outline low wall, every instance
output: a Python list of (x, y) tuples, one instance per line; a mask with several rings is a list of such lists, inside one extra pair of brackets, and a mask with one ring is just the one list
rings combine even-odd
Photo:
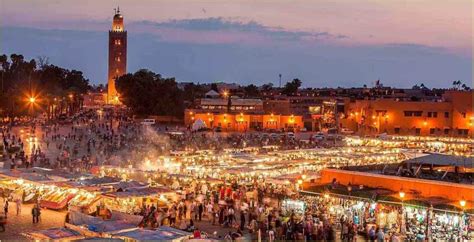
[(459, 207), (459, 200), (467, 200), (467, 207), (472, 207), (474, 200), (474, 185), (445, 182), (421, 179), (403, 177), (374, 174), (362, 172), (331, 169), (324, 169), (321, 173), (320, 183), (325, 184), (331, 183), (335, 177), (337, 182), (343, 185), (347, 185), (350, 183), (354, 185), (363, 185), (369, 187), (388, 189), (394, 191), (399, 191), (403, 190), (407, 195), (408, 200), (412, 189), (419, 192), (422, 197), (442, 197), (453, 201)]

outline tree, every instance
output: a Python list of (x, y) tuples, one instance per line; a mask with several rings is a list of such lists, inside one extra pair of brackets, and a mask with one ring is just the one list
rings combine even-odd
[(456, 80), (458, 81), (453, 81), (453, 87), (455, 90), (459, 90), (461, 86), (462, 82), (461, 80)]
[(219, 93), (219, 91), (216, 83), (212, 83), (211, 86), (211, 90), (213, 90), (218, 93)]
[[(38, 60), (39, 65), (37, 65), (37, 61), (33, 59), (27, 61), (21, 54), (11, 54), (9, 60), (6, 55), (0, 55), (1, 74), (3, 90), (0, 94), (0, 108), (6, 115), (13, 116), (25, 114), (27, 104), (25, 100), (29, 95), (34, 95), (38, 97), (37, 108), (40, 110), (49, 110), (53, 106), (63, 110), (63, 105), (59, 102), (72, 93), (75, 97), (67, 100), (70, 107), (80, 107), (82, 100), (81, 94), (85, 93), (89, 87), (89, 81), (83, 76), (82, 72), (74, 70), (68, 70), (54, 65), (50, 65), (46, 57), (40, 57)], [(54, 106), (52, 102), (54, 100), (59, 101)]]
[(251, 84), (249, 85), (244, 87), (244, 93), (245, 97), (259, 97), (260, 95), (260, 91), (259, 91), (257, 86), (253, 84)]
[(269, 91), (271, 91), (273, 88), (273, 83), (269, 83), (262, 85), (262, 90), (266, 92)]
[(285, 85), (283, 90), (282, 93), (288, 95), (295, 95), (297, 92), (302, 83), (302, 81), (296, 78), (291, 81), (292, 82), (287, 82)]
[(472, 89), (470, 87), (465, 84), (462, 84), (462, 89), (466, 91), (470, 91)]
[(169, 116), (182, 117), (184, 110), (183, 95), (183, 91), (179, 89), (174, 78), (163, 78), (161, 75), (145, 69), (141, 69), (133, 74), (127, 74), (120, 77), (116, 80), (116, 86), (118, 91), (121, 95), (121, 101), (131, 109), (133, 113), (141, 116), (154, 115), (165, 115)]
[(200, 85), (197, 85), (193, 83), (189, 83), (184, 86), (184, 100), (189, 102), (193, 102), (196, 98), (202, 97), (205, 93), (205, 92), (204, 88)]

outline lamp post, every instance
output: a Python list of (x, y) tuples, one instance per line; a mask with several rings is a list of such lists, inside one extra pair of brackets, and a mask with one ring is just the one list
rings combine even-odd
[(465, 202), (464, 198), (459, 201), (461, 202), (459, 202), (462, 209), (460, 218), (459, 229), (459, 236), (460, 241), (463, 241), (464, 224), (465, 220), (464, 219), (464, 211), (466, 204), (466, 200)]
[(31, 95), (30, 96), (27, 101), (28, 101), (29, 111), (29, 113), (32, 119), (33, 116), (33, 112), (34, 106), (35, 105), (37, 100), (35, 99), (37, 98)]
[(281, 88), (281, 82), (282, 74), (279, 74), (279, 88)]
[(298, 186), (299, 190), (302, 190), (303, 186), (302, 187), (303, 181), (304, 180), (299, 179), (297, 182), (297, 188)]
[(406, 231), (405, 222), (405, 214), (404, 205), (405, 191), (404, 193), (402, 189), (399, 193), (399, 196), (402, 202), (401, 215), (401, 220), (400, 231), (402, 235), (405, 235)]

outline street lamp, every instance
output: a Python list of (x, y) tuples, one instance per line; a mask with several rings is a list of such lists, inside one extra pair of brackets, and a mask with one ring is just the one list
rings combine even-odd
[(406, 230), (405, 225), (405, 216), (404, 203), (405, 191), (404, 193), (402, 189), (399, 193), (399, 197), (401, 198), (402, 204), (402, 208), (401, 221), (400, 232), (403, 234), (405, 234)]
[(405, 193), (402, 191), (400, 191), (399, 194), (400, 197), (403, 202), (403, 200), (404, 196), (405, 198)]
[(36, 102), (36, 98), (34, 97), (30, 97), (29, 100), (30, 104), (34, 104)]
[(461, 239), (462, 242), (463, 240), (463, 235), (465, 219), (464, 216), (464, 210), (466, 205), (466, 201), (463, 199), (465, 198), (461, 199), (459, 203), (460, 203), (462, 209), (460, 217), (461, 221), (460, 223), (459, 236)]

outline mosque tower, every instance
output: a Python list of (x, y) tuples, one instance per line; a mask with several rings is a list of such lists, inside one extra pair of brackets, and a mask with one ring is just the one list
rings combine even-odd
[(123, 17), (120, 13), (120, 8), (115, 9), (115, 14), (113, 18), (112, 28), (109, 32), (109, 42), (108, 75), (108, 84), (107, 103), (116, 105), (120, 103), (119, 98), (119, 94), (116, 89), (115, 84), (115, 79), (120, 76), (126, 74), (127, 52), (127, 33), (124, 29), (124, 22)]

